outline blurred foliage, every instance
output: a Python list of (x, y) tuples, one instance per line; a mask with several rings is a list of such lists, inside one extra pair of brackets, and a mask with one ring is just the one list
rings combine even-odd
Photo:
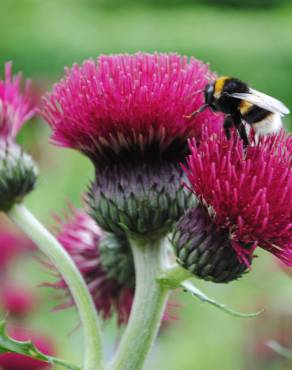
[[(25, 75), (33, 78), (36, 96), (62, 76), (64, 66), (104, 53), (117, 53), (143, 51), (176, 52), (199, 58), (211, 64), (211, 68), (221, 74), (233, 75), (248, 81), (257, 89), (283, 100), (288, 106), (292, 107), (292, 50), (291, 46), (292, 28), (292, 6), (289, 1), (281, 1), (282, 7), (266, 7), (268, 0), (242, 0), (240, 4), (257, 3), (262, 5), (255, 10), (214, 6), (207, 6), (212, 1), (171, 0), (107, 1), (111, 6), (103, 6), (100, 0), (0, 0), (0, 65), (9, 60), (13, 60), (15, 70), (23, 70)], [(246, 347), (251, 338), (254, 319), (245, 320), (232, 318), (204, 304), (199, 304), (182, 292), (176, 299), (184, 301), (184, 307), (178, 310), (179, 320), (170, 324), (164, 329), (148, 363), (148, 369), (171, 370), (192, 370), (196, 369), (213, 370), (219, 367), (224, 370), (257, 370), (256, 366), (246, 368)], [(54, 224), (51, 214), (62, 210), (69, 199), (76, 205), (82, 205), (81, 193), (85, 192), (94, 172), (88, 160), (78, 153), (54, 147), (49, 144), (49, 129), (42, 121), (36, 120), (22, 130), (20, 140), (40, 164), (40, 177), (37, 189), (28, 198), (26, 203), (40, 219), (50, 227)], [(261, 257), (255, 262), (253, 271), (241, 280), (229, 285), (218, 285), (199, 281), (198, 286), (209, 294), (239, 310), (248, 312), (266, 306), (268, 310), (272, 301), (279, 298), (272, 296), (288, 289), (291, 297), (291, 279), (277, 272), (276, 266), (271, 263), (271, 256), (261, 252)], [(49, 292), (42, 290), (42, 309), (32, 319), (34, 327), (46, 328), (52, 335), (58, 327), (58, 347), (71, 361), (82, 356), (81, 333), (68, 334), (79, 322), (72, 310), (50, 314), (49, 309), (55, 305)], [(33, 266), (24, 264), (15, 270), (15, 274), (22, 280), (24, 275), (36, 284), (51, 278), (34, 262)], [(112, 351), (118, 334), (112, 321), (106, 328), (105, 348), (108, 356)], [(221, 0), (220, 3), (235, 5), (235, 0)], [(284, 370), (280, 363), (275, 370)], [(280, 5), (280, 0), (274, 0), (273, 4)]]
[(220, 6), (224, 6), (244, 8), (261, 9), (266, 6), (271, 7), (275, 7), (280, 6), (289, 2), (289, 0), (179, 0), (138, 0), (122, 0), (124, 1), (116, 0), (86, 0), (90, 5), (104, 8), (109, 9), (122, 8), (126, 6), (138, 4), (153, 7), (178, 7), (193, 6), (205, 4), (214, 4)]
[(207, 0), (208, 3), (212, 4), (228, 6), (234, 7), (251, 8), (259, 9), (263, 9), (263, 7), (274, 7), (289, 3), (289, 0)]
[(90, 0), (84, 2), (80, 0), (49, 1), (27, 0), (20, 1), (12, 0), (0, 0), (0, 31), (3, 36), (0, 41), (0, 64), (9, 59), (14, 60), (16, 68), (24, 70), (25, 74), (33, 77), (39, 86), (60, 77), (64, 66), (104, 53), (134, 52), (138, 50), (149, 51), (175, 51), (181, 54), (192, 55), (211, 63), (211, 68), (221, 74), (234, 75), (248, 81), (256, 88), (283, 100), (288, 106), (292, 106), (291, 82), (292, 78), (292, 51), (291, 47), (292, 25), (292, 6), (257, 11), (228, 9), (200, 6), (182, 8), (155, 8), (138, 6), (132, 7), (120, 7), (115, 10), (106, 11)]

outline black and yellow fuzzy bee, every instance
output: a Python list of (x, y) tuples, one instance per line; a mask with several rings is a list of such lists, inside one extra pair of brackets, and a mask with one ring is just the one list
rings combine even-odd
[(289, 109), (281, 102), (274, 98), (250, 88), (246, 83), (236, 78), (230, 77), (220, 77), (213, 82), (207, 85), (204, 90), (205, 98), (205, 104), (197, 111), (186, 117), (192, 117), (198, 113), (203, 111), (208, 107), (215, 111), (219, 111), (225, 113), (224, 128), (227, 138), (230, 138), (230, 129), (233, 125), (237, 130), (246, 147), (249, 143), (248, 136), (245, 127), (245, 123), (249, 124), (260, 136), (277, 132), (282, 126), (281, 116), (289, 113)]

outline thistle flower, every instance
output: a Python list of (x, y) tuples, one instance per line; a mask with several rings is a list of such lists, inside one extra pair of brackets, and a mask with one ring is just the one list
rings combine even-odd
[[(100, 247), (101, 242), (106, 236), (90, 217), (84, 211), (71, 208), (72, 216), (64, 222), (59, 218), (60, 228), (58, 235), (58, 239), (74, 261), (83, 276), (84, 279), (92, 296), (97, 310), (104, 320), (108, 319), (116, 312), (119, 324), (126, 323), (130, 314), (133, 298), (134, 273), (133, 260), (125, 257), (122, 243), (115, 242), (113, 237), (111, 237), (108, 255), (106, 252), (106, 242), (103, 240), (102, 254)], [(65, 294), (65, 302), (56, 308), (65, 308), (73, 305), (74, 303), (67, 288), (66, 282), (62, 279), (54, 283), (47, 283), (44, 285), (59, 289), (64, 290)], [(126, 254), (130, 252), (129, 248), (126, 248)], [(102, 259), (106, 261), (104, 266)], [(115, 250), (115, 255), (111, 252)], [(123, 262), (127, 261), (128, 265)]]
[(194, 137), (200, 141), (203, 126), (208, 126), (214, 130), (221, 122), (221, 118), (215, 117), (212, 112), (205, 112), (191, 119), (183, 117), (201, 106), (203, 102), (202, 91), (211, 75), (207, 66), (193, 58), (189, 59), (175, 54), (151, 54), (138, 53), (134, 55), (100, 56), (97, 61), (85, 61), (81, 67), (75, 64), (71, 70), (66, 69), (66, 77), (54, 87), (52, 93), (45, 97), (43, 114), (53, 129), (53, 142), (61, 146), (77, 149), (87, 155), (93, 162), (96, 172), (96, 179), (92, 185), (89, 196), (89, 202), (92, 216), (104, 230), (116, 233), (126, 230), (139, 234), (161, 235), (165, 233), (190, 202), (190, 195), (181, 186), (182, 173), (178, 162), (183, 159), (188, 151), (187, 138)]
[[(23, 355), (15, 353), (0, 353), (0, 368), (4, 370), (37, 370), (48, 369), (52, 367), (46, 362), (34, 359), (30, 357)], [(39, 333), (24, 328), (16, 327), (10, 327), (8, 331), (9, 336), (16, 340), (23, 341), (32, 341), (39, 351), (47, 355), (54, 355), (55, 351), (54, 345), (50, 339), (43, 335)]]
[(292, 194), (291, 159), (292, 137), (283, 132), (278, 136), (271, 136), (260, 139), (258, 144), (254, 143), (244, 151), (242, 142), (234, 137), (229, 141), (221, 134), (212, 135), (199, 145), (193, 142), (190, 143), (191, 154), (188, 158), (185, 170), (189, 180), (191, 189), (199, 200), (199, 208), (188, 211), (177, 224), (173, 240), (179, 263), (200, 277), (218, 282), (227, 282), (239, 277), (250, 265), (256, 248), (260, 247), (272, 253), (288, 266), (292, 266)]
[[(190, 120), (183, 117), (203, 104), (203, 96), (202, 91), (211, 75), (207, 66), (192, 57), (188, 63), (187, 58), (174, 54), (151, 54), (138, 53), (133, 55), (100, 56), (96, 62), (92, 60), (85, 61), (81, 67), (74, 65), (71, 70), (66, 68), (66, 76), (61, 82), (55, 85), (52, 93), (45, 97), (44, 116), (53, 129), (53, 140), (57, 145), (77, 149), (102, 164), (106, 161), (112, 161), (112, 156), (117, 161), (127, 160), (127, 154), (132, 156), (133, 152), (137, 152), (142, 156), (154, 158), (170, 155), (181, 156), (181, 151), (177, 153), (170, 153), (174, 148), (178, 149), (180, 145), (184, 147), (187, 138), (201, 135), (202, 126), (216, 122), (216, 118), (207, 111)], [(147, 152), (151, 150), (155, 149), (155, 153)]]
[(5, 79), (0, 81), (0, 136), (5, 139), (11, 138), (14, 139), (22, 126), (25, 122), (32, 118), (35, 113), (35, 108), (32, 106), (29, 92), (30, 88), (30, 83), (28, 80), (25, 84), (25, 88), (24, 93), (21, 93), (21, 80), (22, 78), (20, 72), (17, 76), (12, 76), (12, 62), (5, 64)]
[(8, 62), (5, 66), (5, 79), (0, 81), (0, 179), (0, 211), (8, 211), (15, 202), (20, 202), (26, 194), (32, 190), (35, 184), (37, 175), (37, 169), (32, 159), (28, 154), (24, 153), (20, 147), (14, 142), (16, 135), (26, 120), (30, 119), (35, 114), (35, 108), (32, 107), (28, 93), (29, 89), (29, 82), (26, 82), (24, 93), (21, 93), (21, 74), (13, 77), (11, 70), (12, 64)]

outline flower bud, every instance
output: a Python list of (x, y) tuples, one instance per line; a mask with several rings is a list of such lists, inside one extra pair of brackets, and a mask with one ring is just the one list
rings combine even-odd
[(99, 248), (101, 263), (103, 267), (106, 272), (108, 278), (113, 278), (117, 280), (121, 284), (125, 284), (130, 287), (134, 287), (135, 283), (135, 273), (133, 257), (129, 243), (125, 235), (120, 234), (118, 235), (108, 233), (102, 238), (100, 243)]
[(21, 148), (17, 144), (10, 140), (0, 140), (0, 210), (6, 212), (16, 203), (20, 203), (27, 194), (33, 190), (37, 179), (38, 170), (31, 156), (23, 152)]
[[(235, 250), (232, 246), (232, 242), (228, 232), (218, 230), (203, 207), (199, 206), (187, 211), (176, 224), (171, 240), (177, 257), (177, 261), (183, 268), (187, 269), (196, 276), (205, 280), (220, 283), (226, 283), (239, 278), (247, 271), (248, 267), (245, 261), (240, 260)], [(247, 249), (251, 248), (247, 245), (241, 247)], [(251, 263), (251, 258), (248, 262)]]

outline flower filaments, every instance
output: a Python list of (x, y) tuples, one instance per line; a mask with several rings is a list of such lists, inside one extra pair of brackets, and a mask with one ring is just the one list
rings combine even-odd
[(29, 95), (29, 82), (26, 83), (24, 93), (21, 92), (21, 74), (12, 78), (11, 67), (11, 63), (5, 64), (5, 79), (0, 81), (0, 179), (0, 211), (8, 211), (14, 203), (21, 202), (24, 196), (30, 192), (34, 187), (37, 177), (37, 169), (32, 159), (28, 154), (24, 153), (20, 147), (14, 141), (17, 133), (26, 120), (30, 119), (34, 114), (35, 110), (32, 106)]
[[(193, 142), (190, 144), (191, 154), (187, 160), (186, 174), (191, 185), (191, 189), (199, 199), (199, 210), (192, 210), (185, 214), (176, 225), (174, 243), (178, 258), (178, 262), (202, 278), (220, 282), (226, 282), (240, 277), (244, 270), (244, 265), (247, 269), (252, 262), (254, 250), (259, 246), (275, 255), (287, 265), (292, 266), (292, 195), (291, 162), (292, 137), (283, 132), (278, 136), (271, 136), (261, 139), (244, 150), (241, 142), (234, 137), (229, 141), (222, 135), (212, 135), (199, 145)], [(233, 259), (236, 254), (237, 262)]]
[[(67, 220), (63, 221), (59, 218), (59, 226), (58, 239), (74, 261), (83, 276), (84, 279), (92, 296), (97, 310), (104, 319), (108, 319), (115, 313), (120, 324), (127, 322), (130, 312), (132, 304), (134, 292), (133, 286), (135, 279), (134, 273), (133, 260), (125, 257), (125, 253), (123, 251), (125, 240), (122, 241), (120, 248), (117, 240), (112, 237), (107, 247), (106, 241), (103, 240), (106, 236), (90, 217), (83, 210), (72, 209), (72, 214)], [(54, 283), (47, 283), (44, 285), (65, 291), (65, 301), (57, 307), (59, 308), (65, 308), (73, 305), (74, 303), (65, 282), (62, 278)], [(126, 248), (127, 254), (131, 253), (130, 248)], [(115, 256), (112, 252), (113, 248), (116, 251)], [(110, 249), (109, 253), (106, 253), (106, 248)], [(127, 260), (128, 264), (123, 263)], [(101, 250), (101, 242), (102, 244), (102, 253)], [(105, 264), (102, 263), (104, 258)]]
[(149, 54), (139, 53), (132, 55), (100, 56), (96, 62), (92, 60), (85, 61), (82, 66), (74, 65), (71, 70), (67, 69), (65, 78), (55, 85), (53, 91), (45, 97), (44, 115), (52, 127), (53, 131), (53, 141), (60, 146), (78, 149), (98, 161), (111, 161), (110, 152), (112, 156), (118, 156), (117, 161), (123, 157), (123, 151), (131, 155), (136, 151), (148, 157), (147, 150), (157, 147), (153, 156), (167, 154), (167, 149), (171, 151), (171, 145), (178, 141), (184, 146), (186, 138), (200, 135), (203, 125), (212, 124), (218, 120), (207, 111), (189, 121), (183, 116), (203, 104), (203, 90), (207, 81), (211, 76), (207, 66), (193, 58), (188, 62), (187, 58), (174, 54)]
[(100, 56), (96, 62), (91, 60), (84, 62), (82, 66), (74, 65), (71, 71), (67, 69), (65, 78), (53, 88), (53, 92), (46, 96), (43, 114), (53, 129), (53, 141), (58, 145), (77, 149), (86, 154), (93, 162), (96, 172), (96, 178), (89, 193), (89, 201), (92, 216), (104, 230), (117, 233), (125, 230), (139, 235), (143, 234), (160, 236), (169, 230), (170, 225), (179, 218), (183, 210), (190, 201), (191, 196), (181, 185), (181, 180), (184, 176), (178, 164), (188, 152), (187, 139), (193, 137), (200, 141), (203, 126), (209, 126), (210, 130), (219, 125), (220, 118), (215, 117), (211, 112), (205, 112), (191, 119), (183, 117), (200, 107), (204, 101), (202, 91), (211, 75), (207, 66), (195, 59), (190, 59), (174, 54), (151, 54), (138, 53), (134, 55)]
[(24, 92), (21, 92), (21, 80), (22, 78), (20, 72), (17, 76), (12, 76), (12, 63), (6, 63), (5, 68), (5, 76), (4, 80), (0, 80), (0, 136), (5, 139), (10, 138), (15, 139), (18, 132), (24, 123), (33, 117), (35, 113), (35, 109), (32, 104), (29, 91), (30, 89), (30, 82), (26, 80)]

